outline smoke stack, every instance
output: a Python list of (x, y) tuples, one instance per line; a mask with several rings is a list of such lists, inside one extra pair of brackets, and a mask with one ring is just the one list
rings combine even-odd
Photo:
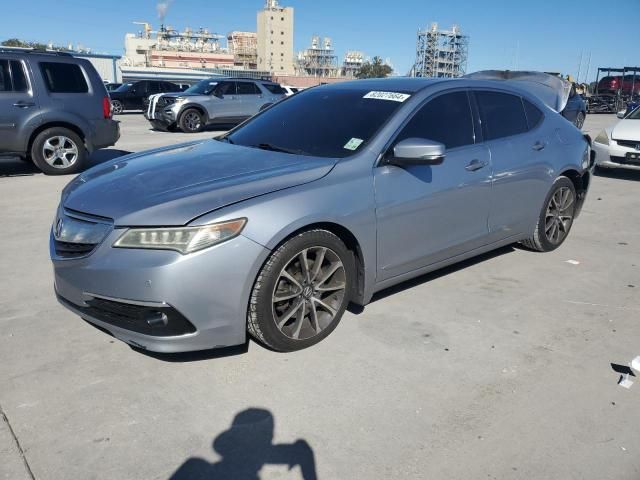
[(165, 18), (169, 7), (172, 2), (172, 0), (167, 0), (159, 2), (156, 5), (158, 17), (160, 21), (160, 23), (164, 23)]

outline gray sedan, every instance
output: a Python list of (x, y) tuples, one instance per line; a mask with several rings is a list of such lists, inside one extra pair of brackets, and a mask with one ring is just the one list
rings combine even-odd
[(49, 241), (55, 273), (55, 289), (60, 302), (81, 317), (131, 345), (153, 351), (177, 352), (243, 344), (248, 334), (275, 351), (290, 351), (308, 347), (324, 339), (335, 329), (349, 302), (365, 306), (375, 292), (425, 273), (502, 246), (519, 242), (536, 251), (551, 251), (563, 243), (586, 197), (592, 169), (589, 141), (575, 127), (533, 95), (509, 82), (477, 80), (403, 79), (357, 81), (313, 88), (280, 102), (220, 138), (136, 153), (98, 166), (78, 176), (64, 189)]

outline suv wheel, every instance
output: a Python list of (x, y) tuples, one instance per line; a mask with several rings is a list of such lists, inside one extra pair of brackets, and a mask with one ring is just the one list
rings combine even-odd
[(337, 326), (349, 301), (355, 269), (353, 255), (336, 235), (326, 230), (310, 230), (302, 233), (290, 239), (273, 252), (261, 270), (253, 287), (248, 310), (248, 331), (256, 340), (277, 351), (287, 352), (306, 348), (319, 342), (330, 334)]
[(204, 128), (204, 124), (203, 115), (197, 110), (192, 108), (184, 111), (180, 118), (179, 122), (179, 126), (182, 131), (186, 133), (194, 133), (201, 132)]
[(582, 129), (585, 119), (585, 114), (582, 112), (578, 112), (577, 117), (576, 115), (575, 125), (578, 129)]
[(576, 192), (572, 181), (563, 175), (557, 178), (548, 194), (538, 219), (533, 237), (522, 242), (523, 245), (533, 250), (545, 252), (554, 250), (562, 244), (569, 234), (575, 214), (576, 202)]
[(119, 100), (111, 100), (112, 113), (115, 115), (121, 114), (123, 112), (124, 108), (122, 102)]
[(50, 175), (58, 175), (74, 173), (80, 171), (84, 167), (88, 157), (86, 149), (82, 140), (76, 133), (68, 129), (60, 127), (53, 127), (45, 130), (38, 134), (34, 140), (31, 149), (31, 157), (36, 166), (44, 173)]

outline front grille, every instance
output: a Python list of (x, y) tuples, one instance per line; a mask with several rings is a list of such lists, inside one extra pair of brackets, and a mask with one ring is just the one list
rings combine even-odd
[(615, 140), (618, 145), (620, 146), (624, 146), (624, 147), (636, 149), (640, 144), (640, 140), (632, 141), (634, 140)]
[(96, 248), (96, 244), (75, 243), (65, 242), (59, 241), (54, 239), (54, 244), (56, 255), (63, 258), (75, 258), (88, 255)]
[(86, 316), (120, 328), (147, 335), (159, 337), (177, 336), (196, 332), (196, 328), (182, 315), (170, 305), (152, 306), (144, 306), (93, 297), (85, 302), (89, 306), (83, 307), (72, 303), (58, 295), (59, 301)]

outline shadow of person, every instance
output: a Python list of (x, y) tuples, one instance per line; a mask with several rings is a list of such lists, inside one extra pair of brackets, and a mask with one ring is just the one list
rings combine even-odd
[(192, 457), (186, 460), (170, 478), (170, 480), (258, 480), (260, 471), (264, 465), (286, 465), (290, 470), (299, 465), (304, 480), (316, 480), (317, 478), (313, 451), (306, 441), (298, 440), (291, 444), (273, 444), (274, 430), (274, 418), (267, 409), (250, 408), (238, 413), (235, 417), (229, 429), (218, 435), (213, 442), (213, 448), (223, 459), (213, 464), (201, 458)]

